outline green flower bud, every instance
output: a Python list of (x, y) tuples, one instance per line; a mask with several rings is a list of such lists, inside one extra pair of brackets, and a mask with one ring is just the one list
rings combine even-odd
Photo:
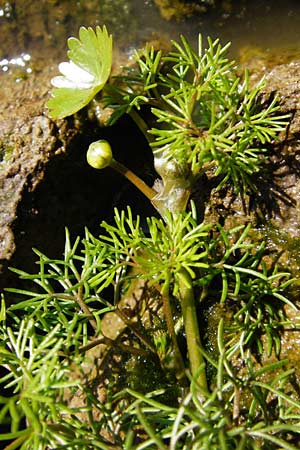
[(113, 159), (111, 147), (108, 141), (104, 140), (99, 140), (92, 143), (89, 147), (87, 153), (87, 160), (88, 164), (94, 168), (98, 169), (102, 169), (110, 165)]

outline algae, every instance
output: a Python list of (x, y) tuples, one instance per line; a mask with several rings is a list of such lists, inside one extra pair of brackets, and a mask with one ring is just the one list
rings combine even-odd
[(178, 20), (182, 18), (191, 16), (198, 13), (204, 14), (203, 13), (207, 12), (210, 6), (214, 6), (215, 2), (214, 0), (204, 0), (200, 2), (186, 2), (182, 0), (154, 0), (156, 5), (159, 9), (160, 13), (164, 19), (169, 20), (175, 19)]

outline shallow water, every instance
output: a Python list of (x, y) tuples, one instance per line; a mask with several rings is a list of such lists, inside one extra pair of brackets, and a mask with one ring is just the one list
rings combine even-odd
[(198, 33), (214, 38), (219, 37), (222, 43), (232, 42), (231, 55), (237, 59), (245, 46), (259, 47), (264, 53), (290, 53), (297, 56), (300, 46), (300, 2), (296, 0), (288, 0), (284, 2), (276, 0), (239, 1), (223, 2), (223, 8), (211, 9), (208, 13), (179, 20), (168, 21), (162, 18), (153, 0), (115, 0), (63, 2), (42, 2), (18, 0), (14, 2), (0, 1), (0, 32), (3, 39), (0, 49), (0, 72), (9, 74), (17, 67), (29, 74), (35, 59), (48, 57), (52, 62), (61, 59), (66, 50), (66, 40), (68, 36), (78, 34), (79, 25), (92, 26), (106, 24), (120, 47), (128, 51), (159, 34), (167, 38), (177, 39), (183, 33), (192, 41), (196, 41)]
[(233, 53), (237, 54), (240, 48), (246, 45), (258, 46), (266, 50), (284, 49), (285, 50), (300, 47), (300, 2), (296, 0), (288, 0), (284, 2), (276, 0), (252, 0), (248, 1), (233, 1), (233, 6), (228, 11), (213, 9), (208, 13), (200, 16), (186, 19), (179, 22), (170, 22), (164, 21), (158, 17), (157, 10), (150, 1), (138, 2), (139, 6), (135, 6), (142, 27), (143, 22), (148, 24), (146, 30), (151, 29), (158, 31), (163, 30), (168, 32), (172, 37), (176, 38), (182, 33), (192, 39), (196, 37), (199, 32), (205, 36), (218, 37), (225, 43), (229, 41), (232, 43), (232, 49)]

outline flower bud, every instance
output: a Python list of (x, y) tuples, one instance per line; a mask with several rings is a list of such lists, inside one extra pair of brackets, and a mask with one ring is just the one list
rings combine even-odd
[(110, 165), (112, 161), (113, 157), (111, 147), (108, 141), (104, 140), (99, 140), (92, 143), (89, 147), (87, 153), (87, 160), (88, 164), (94, 168), (98, 169), (102, 169)]

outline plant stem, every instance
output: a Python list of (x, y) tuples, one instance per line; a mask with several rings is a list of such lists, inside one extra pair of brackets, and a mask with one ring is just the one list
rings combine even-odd
[(132, 109), (129, 114), (145, 137), (148, 142), (154, 141), (153, 140), (153, 136), (150, 134), (148, 132), (149, 127), (148, 126), (144, 120), (140, 115), (135, 109)]
[(57, 293), (49, 294), (50, 299), (51, 298), (57, 298), (62, 299), (73, 300), (77, 303), (88, 319), (90, 323), (90, 324), (95, 331), (97, 331), (97, 324), (92, 313), (89, 308), (84, 301), (83, 296), (83, 288), (81, 285), (78, 290), (77, 295), (72, 295), (60, 293)]
[(81, 285), (80, 284), (77, 295), (75, 298), (78, 304), (86, 315), (89, 321), (89, 322), (95, 331), (96, 333), (97, 329), (97, 323), (92, 313), (89, 308), (86, 304), (83, 297), (83, 286)]
[(170, 281), (171, 277), (169, 275), (163, 287), (161, 292), (163, 301), (164, 314), (167, 326), (168, 332), (171, 338), (174, 352), (175, 363), (176, 367), (176, 377), (181, 384), (186, 374), (185, 372), (185, 368), (182, 356), (178, 345), (177, 338), (174, 326), (173, 315), (170, 300), (169, 289), (170, 291)]
[(14, 450), (20, 448), (20, 446), (25, 440), (29, 438), (29, 437), (32, 432), (32, 428), (30, 426), (28, 429), (27, 427), (26, 433), (21, 436), (17, 438), (5, 447), (4, 446), (4, 450)]
[(179, 288), (183, 318), (184, 322), (190, 367), (191, 373), (193, 377), (197, 377), (196, 379), (200, 388), (205, 391), (208, 391), (205, 369), (205, 362), (201, 350), (202, 346), (200, 337), (194, 296), (192, 284), (192, 280), (189, 274), (185, 269), (181, 269), (177, 274), (179, 284)]
[(153, 189), (148, 186), (143, 180), (136, 175), (129, 169), (125, 166), (117, 161), (113, 159), (110, 165), (111, 167), (120, 173), (124, 176), (132, 183), (151, 201), (157, 194), (157, 192)]
[(104, 335), (102, 335), (102, 336), (89, 342), (88, 344), (83, 346), (79, 348), (79, 353), (84, 353), (89, 350), (99, 345), (104, 344), (109, 347), (114, 347), (119, 348), (124, 351), (129, 352), (135, 355), (139, 356), (143, 356), (145, 357), (149, 355), (149, 352), (143, 349), (134, 347), (117, 341), (117, 339), (113, 339), (109, 338)]

